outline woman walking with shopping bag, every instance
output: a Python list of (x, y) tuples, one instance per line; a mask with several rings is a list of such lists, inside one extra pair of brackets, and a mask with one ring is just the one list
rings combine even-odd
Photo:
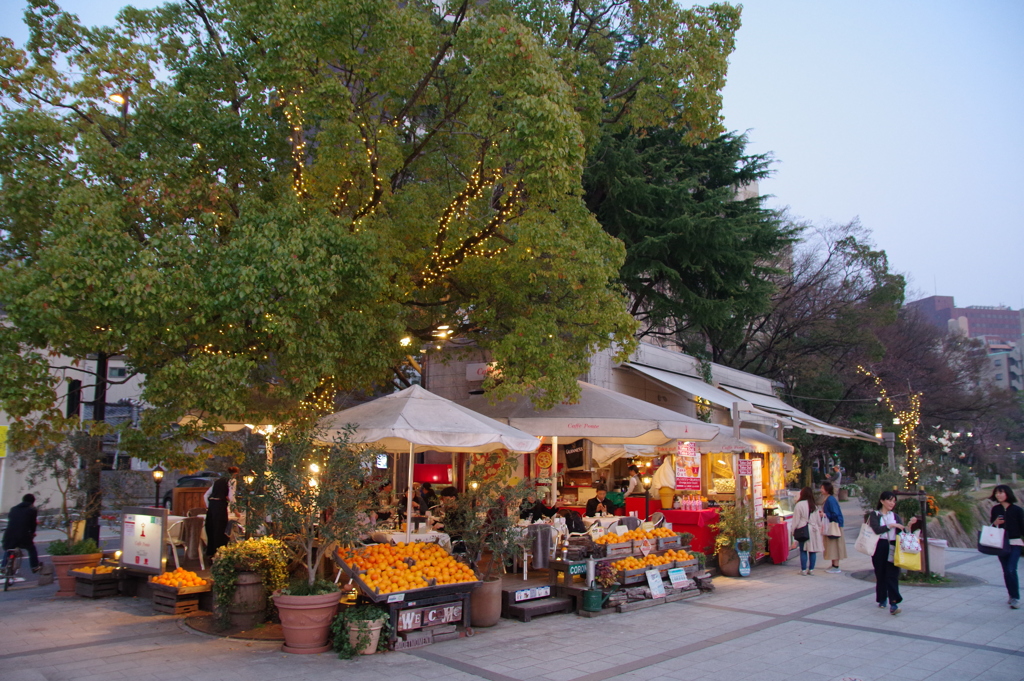
[(1008, 544), (1009, 552), (998, 556), (1003, 570), (1004, 583), (1007, 588), (1010, 608), (1017, 610), (1020, 606), (1020, 597), (1017, 567), (1024, 545), (1024, 509), (1016, 505), (1017, 500), (1013, 491), (1009, 486), (1000, 484), (995, 487), (989, 499), (996, 502), (990, 512), (990, 521), (993, 526), (1004, 530), (1006, 541), (1004, 545)]
[(896, 492), (886, 490), (881, 493), (876, 510), (870, 512), (867, 521), (871, 529), (879, 537), (872, 558), (876, 584), (876, 600), (879, 608), (885, 608), (888, 601), (890, 614), (895, 615), (901, 612), (899, 605), (902, 601), (898, 582), (901, 569), (894, 564), (894, 556), (898, 534), (904, 531), (910, 531), (917, 520), (915, 516), (905, 527), (901, 518), (894, 511), (897, 499)]
[(844, 519), (838, 502), (834, 495), (834, 488), (832, 483), (827, 481), (821, 484), (821, 492), (826, 496), (823, 506), (824, 520), (823, 526), (824, 559), (831, 561), (831, 567), (826, 572), (840, 575), (839, 561), (847, 557), (845, 539), (843, 535)]
[(799, 545), (799, 551), (801, 568), (800, 575), (813, 575), (817, 554), (823, 550), (823, 544), (821, 530), (821, 515), (816, 506), (813, 493), (810, 487), (806, 487), (801, 490), (798, 502), (794, 508), (792, 537)]

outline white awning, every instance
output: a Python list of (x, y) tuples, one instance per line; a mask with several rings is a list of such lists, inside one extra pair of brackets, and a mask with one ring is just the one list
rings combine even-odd
[(879, 444), (879, 440), (871, 435), (852, 429), (845, 428), (824, 422), (795, 408), (776, 397), (722, 385), (722, 390), (728, 391), (739, 398), (767, 411), (772, 412), (784, 417), (796, 426), (804, 429), (813, 434), (850, 439), (863, 440)]
[[(750, 402), (696, 378), (642, 365), (627, 363), (618, 368), (632, 370), (670, 389), (694, 395), (728, 410), (732, 413), (734, 405), (738, 402)], [(805, 427), (776, 414), (754, 407), (743, 411), (745, 421), (759, 423), (774, 427), (780, 423), (785, 426)]]

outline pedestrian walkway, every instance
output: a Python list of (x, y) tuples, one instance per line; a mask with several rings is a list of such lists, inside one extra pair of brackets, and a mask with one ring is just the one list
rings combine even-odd
[(758, 565), (747, 579), (717, 578), (715, 594), (638, 611), (590, 619), (567, 615), (545, 616), (528, 623), (506, 620), (471, 637), (410, 651), (342, 661), (330, 654), (297, 656), (281, 653), (277, 644), (217, 639), (190, 632), (173, 617), (153, 615), (150, 603), (136, 599), (54, 600), (54, 587), (24, 588), (0, 595), (0, 679), (11, 681), (111, 680), (258, 681), (382, 680), (597, 681), (608, 679), (647, 681), (689, 680), (770, 681), (914, 680), (943, 681), (1024, 681), (1024, 610), (1009, 610), (997, 560), (970, 550), (948, 550), (947, 569), (983, 580), (981, 585), (959, 588), (903, 587), (903, 612), (895, 617), (875, 607), (873, 584), (849, 577), (851, 571), (870, 569), (870, 559), (852, 550), (860, 515), (856, 504), (843, 504), (850, 557), (842, 565), (845, 574), (800, 575), (796, 557), (783, 565)]

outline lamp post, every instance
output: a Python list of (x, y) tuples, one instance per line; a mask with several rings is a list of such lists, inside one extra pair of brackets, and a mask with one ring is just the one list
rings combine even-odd
[(896, 466), (894, 450), (895, 440), (896, 434), (892, 432), (884, 432), (882, 435), (885, 445), (887, 449), (889, 470), (896, 471)]
[(649, 507), (649, 491), (654, 479), (650, 475), (646, 475), (641, 478), (641, 482), (644, 488), (645, 494), (645, 521), (649, 518), (650, 514)]
[(250, 507), (249, 496), (252, 492), (252, 486), (255, 480), (255, 475), (250, 472), (242, 478), (246, 486), (245, 495), (245, 508), (244, 531), (244, 538), (249, 540), (250, 534), (250, 521), (249, 517)]
[(165, 471), (159, 464), (152, 471), (152, 476), (155, 483), (155, 500), (154, 507), (161, 507), (160, 492), (161, 483), (163, 479)]

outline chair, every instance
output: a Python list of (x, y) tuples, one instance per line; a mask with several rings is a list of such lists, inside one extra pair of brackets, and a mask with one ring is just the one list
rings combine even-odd
[(634, 530), (640, 527), (642, 521), (638, 518), (630, 516), (626, 516), (619, 519), (617, 525), (625, 527), (630, 531)]
[(650, 516), (649, 521), (653, 523), (654, 527), (657, 528), (664, 526), (665, 522), (665, 517), (663, 513), (659, 511), (660, 512), (656, 512)]
[(180, 566), (177, 550), (179, 547), (187, 551), (187, 544), (182, 538), (182, 534), (184, 527), (184, 520), (173, 523), (167, 530), (166, 537), (167, 546), (169, 546), (173, 555), (176, 569)]
[(193, 508), (187, 511), (186, 516), (190, 518), (200, 516), (205, 516), (207, 509), (203, 507), (199, 507), (197, 508)]

